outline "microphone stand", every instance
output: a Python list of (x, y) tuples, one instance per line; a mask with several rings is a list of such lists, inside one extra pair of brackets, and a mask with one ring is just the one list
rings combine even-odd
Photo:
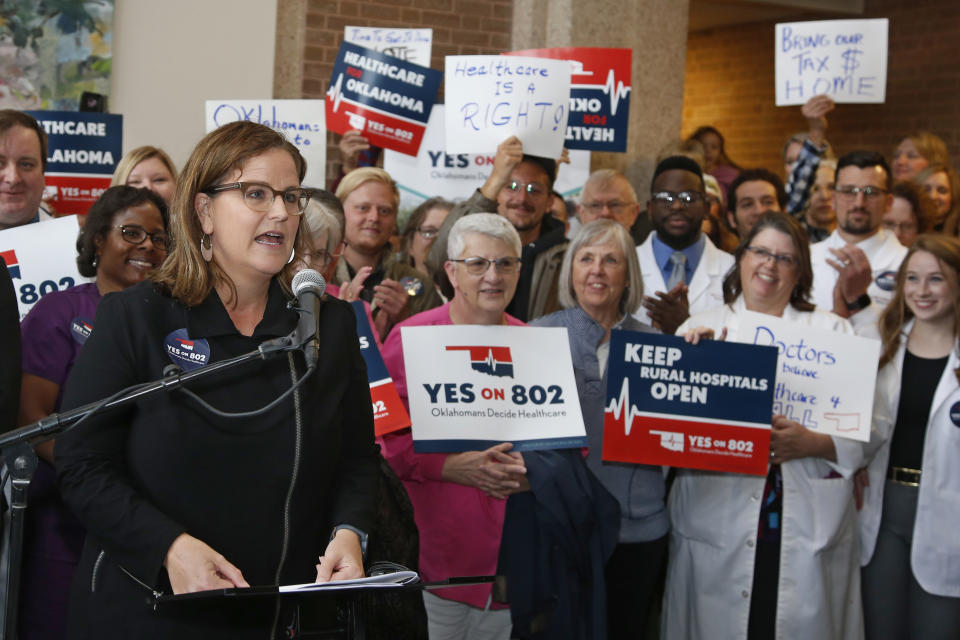
[(101, 411), (123, 407), (160, 392), (176, 390), (186, 383), (256, 360), (265, 360), (283, 353), (300, 349), (302, 345), (295, 340), (294, 334), (264, 342), (257, 350), (187, 372), (173, 373), (153, 382), (132, 386), (108, 398), (48, 416), (34, 423), (0, 435), (0, 457), (6, 461), (11, 477), (11, 493), (8, 550), (5, 571), (0, 571), (4, 577), (0, 597), (5, 594), (5, 601), (0, 611), (4, 621), (0, 629), (0, 640), (16, 640), (24, 520), (29, 484), (39, 461), (33, 447), (67, 430), (81, 420)]

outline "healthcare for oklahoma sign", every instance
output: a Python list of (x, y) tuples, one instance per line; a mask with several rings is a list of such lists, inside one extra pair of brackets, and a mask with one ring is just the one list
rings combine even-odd
[(777, 352), (774, 348), (706, 340), (691, 346), (679, 337), (616, 330), (611, 333), (603, 448), (602, 456), (604, 460), (756, 474), (765, 474), (767, 470)]
[(453, 325), (451, 326), (401, 327), (413, 440), (416, 452), (448, 452), (482, 450), (503, 442), (513, 442), (515, 451), (577, 447), (586, 446), (586, 436), (573, 371), (566, 328)]

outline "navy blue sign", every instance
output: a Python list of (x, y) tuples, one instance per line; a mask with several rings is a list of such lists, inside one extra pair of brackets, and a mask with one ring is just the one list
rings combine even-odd
[[(624, 410), (681, 416), (763, 424), (770, 424), (778, 352), (776, 348), (708, 340), (691, 346), (680, 337), (615, 330), (611, 334), (608, 380), (608, 396), (624, 404)], [(621, 385), (624, 378), (629, 380), (628, 388)]]
[(49, 139), (46, 173), (70, 173), (111, 175), (122, 156), (122, 116), (117, 114), (57, 111), (28, 111), (44, 129)]
[(376, 344), (363, 302), (359, 300), (350, 302), (357, 320), (357, 329), (361, 351), (367, 367), (368, 379), (371, 383), (380, 381), (390, 377)]
[(197, 369), (209, 363), (210, 357), (210, 348), (206, 339), (190, 339), (185, 328), (181, 328), (172, 332), (166, 337), (164, 347), (171, 361), (185, 371)]
[(90, 319), (82, 317), (78, 317), (71, 320), (70, 331), (73, 338), (78, 344), (83, 345), (92, 333), (93, 323)]

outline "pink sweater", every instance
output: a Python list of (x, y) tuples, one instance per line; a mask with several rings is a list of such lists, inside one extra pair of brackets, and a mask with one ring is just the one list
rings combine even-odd
[[(419, 570), (425, 582), (461, 576), (495, 575), (505, 511), (505, 501), (492, 498), (475, 488), (442, 480), (441, 473), (447, 454), (418, 454), (414, 452), (411, 431), (407, 429), (378, 438), (383, 455), (403, 482), (411, 500), (420, 537)], [(451, 325), (449, 303), (416, 315), (396, 325), (391, 331), (381, 351), (383, 359), (404, 404), (409, 407), (402, 346), (401, 330), (403, 326)], [(490, 584), (431, 591), (434, 595), (479, 607), (486, 606), (491, 589)], [(507, 325), (524, 326), (523, 322), (505, 314)]]

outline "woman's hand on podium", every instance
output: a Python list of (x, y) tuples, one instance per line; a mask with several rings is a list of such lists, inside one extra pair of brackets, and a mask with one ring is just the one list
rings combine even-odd
[(177, 537), (168, 550), (164, 565), (167, 570), (171, 585), (175, 594), (188, 593), (213, 589), (250, 586), (244, 579), (240, 570), (202, 541), (184, 533)]
[(316, 583), (340, 580), (356, 579), (364, 577), (362, 551), (360, 539), (356, 533), (348, 529), (341, 528), (337, 530), (320, 559), (320, 563), (316, 565), (317, 571)]

